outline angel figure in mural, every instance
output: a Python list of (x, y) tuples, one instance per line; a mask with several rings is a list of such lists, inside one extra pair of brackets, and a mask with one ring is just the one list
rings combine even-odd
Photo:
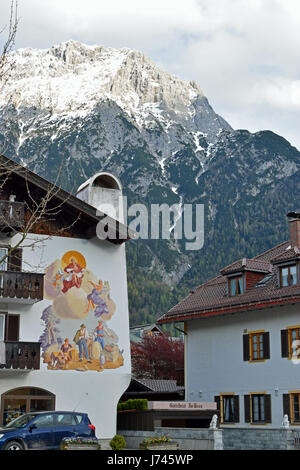
[[(63, 260), (65, 267), (61, 268), (55, 273), (53, 273), (54, 277), (52, 280), (52, 285), (54, 286), (55, 292), (61, 292), (65, 294), (70, 289), (73, 287), (80, 288), (82, 284), (83, 278), (83, 274), (85, 270), (85, 264), (81, 259), (82, 265), (73, 254), (73, 252), (69, 252), (64, 255)], [(71, 257), (68, 256), (71, 254)]]
[(63, 272), (61, 269), (55, 274), (55, 278), (52, 281), (54, 287), (56, 291), (58, 291), (62, 290), (62, 286), (64, 278)]
[(70, 263), (63, 269), (66, 274), (63, 279), (63, 285), (62, 292), (65, 293), (70, 289), (75, 286), (75, 287), (80, 288), (82, 283), (83, 277), (84, 268), (78, 264), (76, 259), (75, 257), (71, 257), (70, 259)]
[(87, 310), (83, 313), (86, 314), (92, 309), (94, 310), (94, 314), (96, 317), (100, 317), (104, 314), (108, 314), (108, 308), (106, 303), (100, 295), (105, 290), (106, 286), (103, 286), (103, 282), (101, 280), (96, 283), (90, 280), (89, 282), (93, 287), (93, 289), (91, 293), (87, 296), (88, 304)]

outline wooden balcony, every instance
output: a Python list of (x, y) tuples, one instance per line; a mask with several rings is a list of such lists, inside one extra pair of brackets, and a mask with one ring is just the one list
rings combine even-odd
[(8, 232), (16, 230), (21, 228), (24, 224), (24, 216), (25, 212), (24, 207), (24, 202), (16, 202), (0, 200), (0, 230), (3, 232)]
[(40, 370), (40, 343), (36, 342), (4, 342), (5, 358), (6, 363), (0, 363), (0, 378), (1, 376), (1, 371), (8, 370), (21, 371)]
[(19, 272), (15, 271), (0, 271), (0, 300), (3, 302), (11, 302), (30, 304), (43, 300), (44, 284), (44, 274)]

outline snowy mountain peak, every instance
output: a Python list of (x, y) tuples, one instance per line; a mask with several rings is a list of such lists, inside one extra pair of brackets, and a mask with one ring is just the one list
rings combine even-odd
[[(177, 205), (179, 216), (183, 204), (205, 204), (205, 242), (202, 250), (185, 251), (183, 240), (138, 241), (129, 245), (128, 268), (130, 287), (131, 313), (144, 316), (138, 323), (147, 321), (148, 312), (166, 311), (166, 299), (174, 299), (177, 284), (181, 279), (179, 294), (191, 282), (195, 285), (216, 274), (222, 266), (230, 264), (233, 251), (241, 256), (254, 256), (260, 243), (280, 243), (286, 228), (284, 214), (296, 207), (300, 192), (300, 153), (284, 139), (269, 131), (264, 131), (253, 134), (245, 130), (234, 131), (211, 107), (198, 84), (194, 81), (186, 82), (164, 71), (142, 53), (129, 49), (114, 49), (96, 45), (88, 46), (76, 41), (68, 41), (45, 50), (23, 49), (13, 52), (14, 65), (10, 80), (0, 92), (0, 152), (22, 163), (32, 170), (72, 192), (99, 170), (110, 171), (121, 179), (129, 207), (135, 203)], [(57, 174), (63, 163), (63, 172)]]
[(95, 45), (87, 45), (71, 40), (43, 50), (28, 48), (20, 49), (12, 53), (15, 65), (10, 82), (0, 93), (0, 107), (11, 103), (17, 109), (32, 107), (51, 114), (53, 118), (68, 115), (73, 118), (86, 116), (102, 102), (108, 101), (116, 103), (134, 122), (137, 127), (148, 126), (149, 121), (159, 121), (161, 125), (167, 128), (174, 122), (180, 121), (185, 125), (187, 120), (194, 123), (192, 130), (215, 134), (221, 128), (231, 129), (229, 125), (215, 114), (209, 105), (199, 85), (194, 82), (186, 82), (162, 70), (143, 53), (126, 48), (118, 49)]

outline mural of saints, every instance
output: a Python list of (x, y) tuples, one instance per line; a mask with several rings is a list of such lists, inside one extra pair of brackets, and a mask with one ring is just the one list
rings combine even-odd
[(44, 324), (44, 331), (40, 338), (42, 345), (44, 362), (50, 370), (74, 370), (83, 371), (92, 370), (101, 371), (122, 366), (124, 362), (123, 357), (118, 345), (118, 335), (109, 327), (108, 323), (116, 311), (115, 302), (111, 299), (109, 282), (100, 280), (95, 274), (88, 269), (85, 257), (78, 251), (69, 251), (60, 258), (54, 261), (45, 269), (45, 298), (51, 301), (51, 305), (44, 310), (41, 318)]
[(78, 264), (76, 259), (75, 257), (71, 257), (70, 259), (70, 263), (64, 268), (64, 272), (66, 273), (65, 277), (63, 277), (63, 287), (62, 292), (65, 293), (70, 289), (75, 286), (75, 287), (80, 288), (82, 283), (83, 275), (83, 267), (82, 267)]

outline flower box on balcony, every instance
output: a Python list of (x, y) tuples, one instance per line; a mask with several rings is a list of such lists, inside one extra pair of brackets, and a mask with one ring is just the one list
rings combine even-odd
[(101, 447), (99, 443), (97, 438), (77, 437), (73, 437), (75, 438), (63, 438), (60, 445), (60, 449), (63, 450), (101, 450)]

